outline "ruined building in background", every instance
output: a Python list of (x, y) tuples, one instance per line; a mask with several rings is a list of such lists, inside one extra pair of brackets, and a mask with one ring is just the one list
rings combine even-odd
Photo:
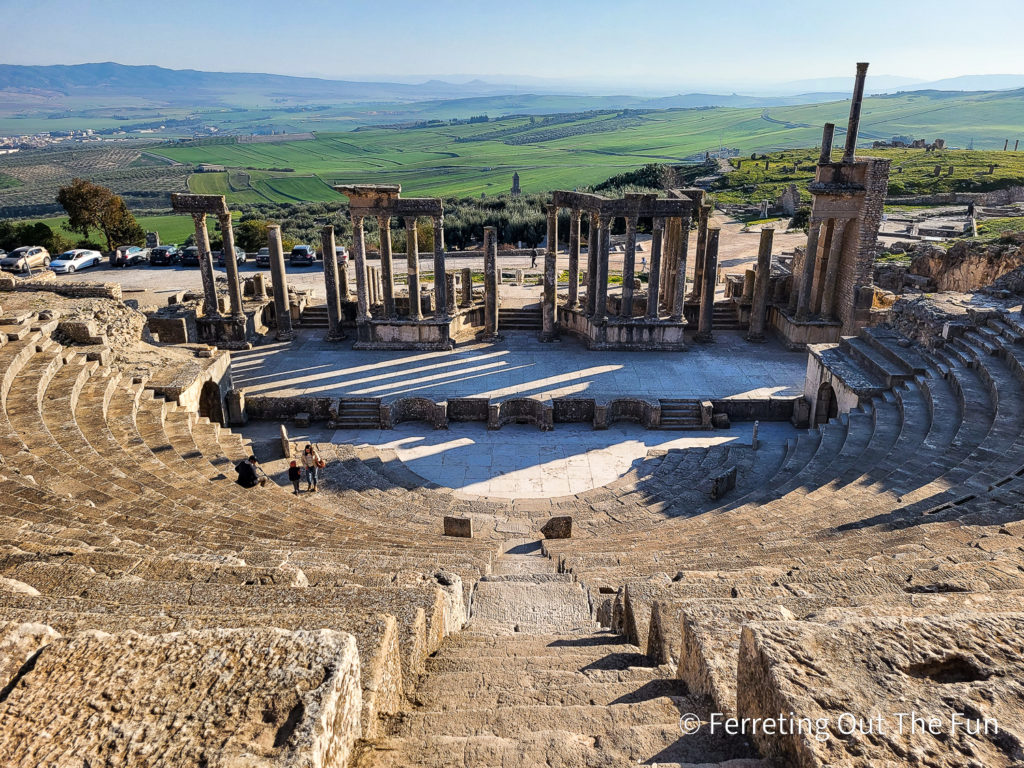
[(809, 187), (813, 200), (807, 243), (803, 256), (794, 261), (792, 288), (788, 305), (777, 305), (771, 313), (771, 323), (790, 346), (802, 346), (809, 343), (836, 342), (841, 335), (851, 335), (869, 323), (874, 294), (872, 278), (877, 236), (888, 185), (890, 160), (855, 156), (865, 81), (868, 65), (859, 63), (843, 154), (838, 163), (831, 160), (834, 124), (825, 125), (815, 179)]

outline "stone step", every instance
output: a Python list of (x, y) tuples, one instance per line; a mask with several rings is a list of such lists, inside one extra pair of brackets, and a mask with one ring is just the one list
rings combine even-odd
[(893, 361), (887, 356), (880, 352), (870, 343), (858, 337), (844, 337), (841, 342), (841, 347), (847, 350), (855, 360), (882, 382), (888, 388), (913, 378), (914, 372), (902, 362)]
[[(570, 656), (564, 658), (558, 654), (546, 653), (534, 656), (464, 655), (457, 652), (445, 653), (430, 660), (429, 667), (431, 675), (446, 675), (454, 673), (478, 673), (496, 676), (506, 675), (516, 678), (524, 674), (563, 673), (579, 677), (580, 682), (587, 678), (607, 680), (632, 679), (648, 680), (667, 675), (668, 670), (652, 666), (647, 656), (637, 651), (610, 652), (583, 664), (576, 664), (581, 659)], [(471, 621), (468, 628), (473, 632), (474, 625)]]
[(484, 766), (492, 768), (623, 768), (627, 765), (650, 764), (688, 768), (759, 768), (765, 764), (757, 758), (754, 748), (742, 738), (710, 734), (706, 727), (694, 734), (682, 737), (678, 723), (635, 726), (597, 738), (567, 729), (551, 728), (526, 734), (512, 740), (493, 736), (426, 736), (388, 740), (365, 751), (356, 762), (357, 768), (386, 768), (404, 766), (447, 768), (454, 766)]
[[(656, 679), (644, 682), (592, 682), (584, 679), (562, 689), (529, 684), (528, 676), (522, 676), (513, 686), (499, 686), (457, 687), (460, 681), (457, 675), (444, 675), (436, 678), (427, 677), (416, 693), (417, 699), (435, 711), (456, 711), (467, 706), (477, 709), (513, 706), (579, 706), (583, 705), (596, 706), (637, 703), (662, 696), (680, 699), (687, 694), (686, 683), (676, 678)], [(457, 701), (451, 695), (453, 689), (460, 691)]]

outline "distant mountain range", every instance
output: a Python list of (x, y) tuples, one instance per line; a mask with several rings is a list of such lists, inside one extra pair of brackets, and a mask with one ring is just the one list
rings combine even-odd
[[(601, 95), (563, 83), (544, 86), (533, 80), (529, 85), (475, 80), (452, 82), (435, 79), (420, 83), (372, 82), (336, 80), (252, 73), (225, 73), (169, 69), (156, 66), (131, 66), (109, 63), (39, 66), (0, 65), (0, 110), (5, 114), (47, 111), (113, 108), (194, 107), (262, 107), (278, 109), (311, 105), (421, 102), (506, 96), (543, 95), (544, 109), (550, 111), (552, 95), (565, 96), (568, 109), (585, 103), (608, 108), (639, 108), (654, 109), (720, 106), (739, 107), (765, 107), (817, 103), (848, 98), (851, 78), (822, 78), (781, 84), (771, 91), (761, 87), (753, 94), (687, 93), (667, 96)], [(869, 78), (869, 93), (890, 93), (900, 90), (992, 90), (1024, 87), (1024, 75), (969, 75), (929, 83), (883, 75)]]

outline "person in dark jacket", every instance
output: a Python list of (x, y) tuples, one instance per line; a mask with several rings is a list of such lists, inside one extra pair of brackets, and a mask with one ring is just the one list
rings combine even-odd
[(294, 494), (299, 494), (299, 487), (301, 476), (301, 470), (298, 466), (296, 461), (291, 461), (288, 472), (289, 480), (292, 482)]
[(234, 468), (238, 476), (236, 483), (245, 488), (252, 488), (258, 486), (262, 487), (266, 485), (267, 479), (261, 468), (254, 454), (246, 461), (240, 463)]

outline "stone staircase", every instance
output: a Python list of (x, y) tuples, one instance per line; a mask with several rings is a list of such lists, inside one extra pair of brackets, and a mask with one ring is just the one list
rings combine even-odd
[(338, 417), (330, 423), (332, 427), (338, 429), (379, 429), (381, 424), (380, 419), (380, 398), (348, 398), (342, 397), (339, 403)]
[(308, 328), (329, 328), (328, 308), (326, 304), (322, 305), (308, 306), (301, 313), (298, 326)]
[(661, 399), (661, 421), (660, 428), (664, 430), (693, 430), (702, 428), (700, 401), (690, 399)]
[(644, 764), (741, 768), (764, 766), (749, 743), (740, 738), (698, 733), (684, 736), (678, 723), (683, 712), (707, 719), (707, 704), (693, 697), (667, 667), (652, 665), (639, 648), (626, 642), (621, 635), (602, 629), (592, 619), (588, 594), (570, 576), (552, 573), (552, 562), (539, 554), (539, 542), (512, 542), (513, 546), (496, 561), (494, 573), (475, 584), (471, 619), (462, 633), (446, 642), (430, 660), (413, 698), (415, 707), (395, 720), (387, 738), (368, 746), (356, 763), (359, 768), (402, 766), (559, 766), (584, 768)]
[(716, 302), (713, 308), (712, 331), (723, 330), (721, 331), (730, 330), (739, 331), (747, 329), (748, 323), (742, 323), (738, 320), (735, 307), (732, 302)]
[(532, 308), (500, 308), (498, 325), (499, 331), (527, 331), (538, 332), (542, 330), (542, 320), (540, 306)]

